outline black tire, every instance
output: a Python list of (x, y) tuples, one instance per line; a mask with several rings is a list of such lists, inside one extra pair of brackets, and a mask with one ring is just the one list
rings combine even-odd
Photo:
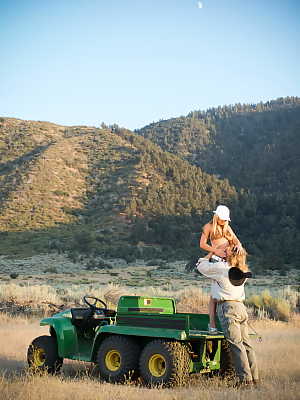
[(232, 355), (230, 348), (229, 342), (225, 339), (223, 339), (221, 343), (221, 347), (220, 368), (220, 375), (225, 378), (228, 377), (233, 377), (235, 376), (235, 372)]
[(189, 376), (190, 358), (187, 348), (184, 344), (176, 341), (158, 340), (154, 340), (146, 345), (141, 354), (139, 363), (140, 373), (144, 383), (149, 386), (179, 386), (184, 385), (187, 381)]
[(137, 376), (138, 366), (138, 362), (140, 351), (140, 346), (133, 340), (125, 336), (113, 335), (103, 340), (103, 341), (99, 347), (97, 355), (97, 361), (99, 368), (100, 376), (106, 380), (113, 383), (118, 382), (123, 382), (127, 379)]
[(63, 358), (59, 357), (58, 352), (57, 346), (57, 342), (55, 338), (51, 336), (40, 336), (33, 340), (28, 349), (27, 358), (28, 364), (32, 372), (36, 373), (41, 372), (47, 372), (53, 374), (58, 372), (62, 366), (63, 362)]

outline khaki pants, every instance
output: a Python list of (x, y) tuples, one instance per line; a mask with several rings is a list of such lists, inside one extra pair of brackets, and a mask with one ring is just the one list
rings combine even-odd
[(217, 309), (218, 315), (225, 337), (229, 343), (237, 376), (241, 382), (248, 382), (259, 379), (258, 374), (258, 370), (255, 353), (250, 343), (248, 331), (248, 316), (246, 308), (242, 302), (228, 301), (218, 303)]

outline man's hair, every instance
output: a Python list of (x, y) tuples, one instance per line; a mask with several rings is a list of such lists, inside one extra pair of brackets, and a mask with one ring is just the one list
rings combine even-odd
[(231, 245), (227, 248), (231, 251), (230, 252), (226, 259), (228, 263), (231, 267), (236, 267), (240, 269), (241, 271), (245, 272), (249, 271), (249, 269), (247, 263), (246, 264), (247, 253), (245, 249), (244, 250), (243, 248), (241, 253), (237, 253), (236, 249), (234, 245)]

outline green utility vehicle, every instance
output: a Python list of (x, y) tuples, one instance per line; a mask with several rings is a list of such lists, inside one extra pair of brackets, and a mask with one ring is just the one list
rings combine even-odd
[(84, 308), (73, 308), (63, 311), (41, 320), (40, 325), (50, 325), (50, 335), (37, 337), (30, 345), (28, 351), (28, 363), (33, 371), (47, 371), (52, 374), (60, 370), (64, 358), (96, 363), (101, 377), (111, 382), (122, 382), (130, 377), (140, 376), (145, 384), (166, 386), (183, 384), (187, 379), (190, 373), (224, 373), (231, 369), (230, 356), (226, 341), (222, 333), (211, 335), (207, 332), (208, 320), (208, 314), (177, 313), (174, 299), (170, 298), (127, 296), (120, 297), (116, 311), (108, 309), (104, 301), (92, 296), (85, 296), (83, 300), (88, 307)]

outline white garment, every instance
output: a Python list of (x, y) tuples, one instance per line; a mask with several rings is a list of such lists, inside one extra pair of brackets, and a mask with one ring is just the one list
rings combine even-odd
[(199, 272), (209, 278), (214, 279), (211, 288), (211, 294), (214, 299), (219, 300), (232, 300), (243, 301), (245, 297), (244, 285), (246, 281), (241, 285), (237, 286), (232, 285), (230, 281), (228, 276), (228, 272), (231, 267), (228, 263), (223, 261), (215, 262), (211, 262), (205, 258), (200, 258), (197, 263), (197, 268)]

